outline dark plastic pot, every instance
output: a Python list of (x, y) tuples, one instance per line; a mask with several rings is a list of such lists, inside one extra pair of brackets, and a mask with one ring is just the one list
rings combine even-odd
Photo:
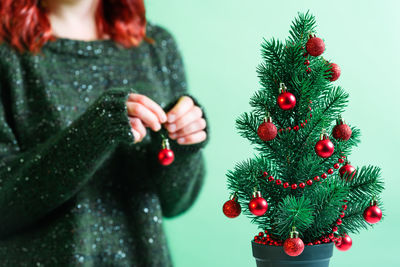
[(282, 246), (271, 246), (255, 243), (253, 239), (252, 243), (252, 247), (253, 255), (256, 259), (257, 267), (325, 267), (329, 267), (329, 261), (332, 256), (333, 251), (334, 242), (317, 245), (309, 246), (305, 246), (304, 251), (299, 256), (293, 257), (287, 255), (284, 251)]

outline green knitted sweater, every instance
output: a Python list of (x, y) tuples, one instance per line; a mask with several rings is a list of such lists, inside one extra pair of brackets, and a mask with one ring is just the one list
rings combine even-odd
[(129, 93), (136, 92), (148, 96), (168, 111), (181, 95), (188, 95), (182, 59), (173, 36), (161, 27), (147, 23), (147, 35), (155, 40), (154, 45), (143, 41), (138, 47), (126, 49), (111, 40), (83, 41), (61, 38), (45, 44), (40, 54), (18, 53), (5, 43), (0, 44), (0, 260), (0, 266), (172, 266), (164, 232), (162, 226), (163, 217), (171, 217), (181, 214), (191, 206), (199, 193), (205, 173), (202, 149), (209, 139), (194, 145), (179, 145), (174, 140), (170, 142), (175, 154), (175, 161), (169, 166), (161, 166), (156, 159), (161, 146), (161, 134), (149, 130), (142, 142), (135, 144), (127, 114), (126, 101)]

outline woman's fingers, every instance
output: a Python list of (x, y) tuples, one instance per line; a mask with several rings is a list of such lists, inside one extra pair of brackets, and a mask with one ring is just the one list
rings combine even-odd
[(182, 96), (178, 101), (176, 105), (167, 113), (168, 123), (172, 123), (174, 122), (188, 112), (194, 106), (194, 102), (193, 101), (190, 97), (186, 96)]
[(204, 131), (201, 131), (188, 135), (187, 136), (178, 138), (177, 141), (179, 144), (186, 145), (194, 144), (199, 143), (205, 140), (206, 138), (206, 132)]
[(132, 102), (137, 102), (141, 104), (147, 108), (156, 115), (161, 123), (165, 123), (167, 120), (167, 116), (163, 109), (162, 109), (160, 105), (159, 105), (151, 99), (144, 95), (133, 93), (132, 92), (129, 96), (129, 100), (134, 101)]
[(206, 123), (205, 119), (201, 118), (200, 118), (182, 128), (182, 129), (174, 133), (172, 133), (169, 135), (171, 139), (175, 139), (186, 136), (205, 129), (206, 127)]
[(170, 133), (174, 133), (180, 130), (184, 127), (199, 119), (203, 116), (203, 113), (201, 109), (197, 106), (193, 106), (190, 110), (178, 119), (172, 123), (167, 123), (165, 126)]
[(144, 123), (149, 126), (152, 130), (157, 131), (161, 130), (161, 125), (157, 116), (146, 107), (140, 103), (136, 102), (127, 101), (128, 116), (137, 117)]
[(206, 138), (206, 133), (204, 130), (206, 127), (206, 122), (204, 118), (202, 118), (203, 114), (202, 110), (197, 106), (195, 106), (193, 101), (190, 97), (186, 96), (181, 97), (173, 108), (166, 114), (159, 105), (149, 98), (143, 95), (131, 93), (127, 102), (126, 102), (132, 134), (134, 135), (135, 143), (142, 141), (146, 134), (146, 128), (149, 127), (155, 131), (159, 131), (163, 122), (169, 133), (169, 136), (173, 139), (177, 139), (178, 144), (186, 145), (198, 143), (204, 141)]
[(131, 128), (131, 131), (134, 137), (134, 143), (140, 142), (140, 136), (139, 132)]
[(143, 139), (146, 135), (146, 129), (142, 122), (139, 118), (135, 117), (130, 117), (129, 115), (129, 119), (132, 130), (133, 130), (137, 133), (134, 133), (135, 141), (135, 143), (138, 142), (142, 141)]

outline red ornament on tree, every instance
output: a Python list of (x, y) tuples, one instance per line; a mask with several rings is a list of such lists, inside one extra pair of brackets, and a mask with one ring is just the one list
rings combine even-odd
[(336, 121), (336, 125), (333, 129), (332, 134), (335, 139), (340, 140), (349, 140), (352, 134), (352, 130), (351, 129), (344, 121), (340, 116)]
[(306, 44), (306, 49), (309, 55), (313, 56), (317, 56), (321, 55), (324, 51), (325, 49), (325, 45), (322, 39), (314, 36), (313, 38), (311, 35)]
[(235, 192), (231, 197), (230, 200), (226, 201), (223, 206), (223, 213), (229, 218), (234, 218), (240, 215), (241, 211), (241, 207), (239, 203), (237, 201), (237, 196)]
[(370, 206), (365, 209), (363, 214), (364, 220), (371, 224), (372, 224), (376, 223), (380, 221), (382, 217), (382, 213), (381, 209), (377, 206), (377, 203), (374, 199), (372, 202), (371, 200)]
[(349, 235), (345, 234), (344, 236), (338, 238), (337, 242), (335, 244), (336, 248), (341, 251), (346, 251), (351, 248), (352, 244), (352, 240)]
[(262, 199), (261, 192), (259, 191), (255, 191), (253, 194), (253, 198), (249, 203), (249, 208), (250, 212), (257, 216), (261, 216), (265, 214), (268, 208), (268, 204), (266, 200), (263, 197)]
[(325, 133), (320, 135), (320, 140), (316, 143), (315, 147), (315, 151), (317, 155), (323, 158), (327, 158), (331, 156), (332, 155), (334, 151), (334, 147), (333, 143), (329, 140), (328, 134)]
[(280, 94), (277, 99), (277, 103), (281, 109), (285, 110), (289, 110), (294, 108), (296, 103), (296, 99), (294, 95), (291, 93), (286, 91), (287, 89), (287, 87), (283, 84), (285, 83), (281, 83), (279, 88), (281, 93)]
[(158, 159), (161, 165), (162, 165), (166, 166), (171, 164), (174, 160), (174, 154), (169, 145), (168, 139), (164, 138), (162, 141), (162, 148), (159, 152), (158, 155)]
[(265, 121), (265, 118), (263, 123), (259, 125), (257, 132), (258, 136), (264, 141), (269, 141), (273, 140), (276, 136), (277, 134), (277, 130), (276, 126), (272, 123), (272, 119), (269, 115)]
[(331, 63), (329, 64), (330, 66), (331, 76), (329, 80), (331, 81), (335, 81), (340, 77), (341, 71), (340, 66), (335, 63)]
[(348, 163), (351, 163), (347, 161), (345, 165), (342, 166), (339, 170), (340, 177), (343, 179), (344, 178), (346, 178), (346, 181), (349, 177), (351, 181), (352, 180), (356, 172), (356, 170), (353, 166)]
[(283, 245), (284, 252), (288, 255), (291, 256), (297, 256), (301, 254), (303, 252), (304, 248), (304, 244), (302, 240), (298, 236), (298, 232), (297, 232), (295, 227), (293, 226), (292, 230), (288, 239), (286, 239)]

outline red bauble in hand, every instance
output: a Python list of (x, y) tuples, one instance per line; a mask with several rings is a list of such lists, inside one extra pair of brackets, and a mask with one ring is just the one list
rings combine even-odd
[(287, 89), (283, 82), (280, 85), (280, 92), (281, 92), (277, 99), (277, 103), (280, 108), (284, 110), (289, 110), (294, 108), (296, 104), (296, 100), (295, 96), (291, 93), (286, 91)]
[(330, 66), (331, 76), (329, 80), (331, 81), (335, 81), (340, 77), (341, 71), (340, 66), (335, 63), (331, 63), (329, 64)]
[(158, 159), (160, 164), (166, 166), (171, 164), (174, 160), (174, 154), (172, 150), (170, 149), (168, 139), (163, 139), (162, 144), (162, 149), (159, 151), (158, 155)]
[(325, 45), (322, 39), (314, 36), (315, 37), (310, 37), (306, 44), (306, 49), (309, 55), (314, 56), (318, 56), (322, 54), (323, 53), (325, 49)]
[(380, 221), (382, 217), (382, 213), (381, 209), (377, 206), (377, 202), (376, 201), (372, 201), (369, 207), (367, 207), (364, 211), (363, 216), (365, 220), (366, 221), (371, 224), (372, 224), (376, 223)]
[(268, 117), (263, 123), (259, 125), (257, 132), (258, 136), (264, 141), (269, 141), (273, 140), (276, 136), (277, 134), (277, 130), (276, 126), (272, 123), (272, 118), (270, 117)]
[(294, 226), (290, 234), (290, 238), (286, 239), (283, 245), (284, 252), (288, 255), (291, 256), (297, 256), (301, 254), (303, 252), (304, 248), (304, 242), (298, 236), (298, 232), (296, 231)]
[(236, 193), (232, 195), (231, 199), (225, 202), (223, 206), (223, 212), (226, 216), (230, 218), (234, 218), (240, 215), (241, 211), (241, 207), (239, 203), (237, 201)]
[(253, 193), (253, 198), (249, 203), (249, 209), (251, 213), (257, 216), (261, 216), (265, 214), (268, 208), (268, 204), (266, 200), (265, 199), (261, 197), (261, 192), (259, 191), (257, 191)]
[(346, 251), (351, 248), (352, 244), (352, 239), (346, 234), (343, 236), (338, 238), (337, 242), (335, 244), (336, 248), (341, 251)]
[(342, 179), (346, 177), (346, 181), (349, 177), (351, 181), (352, 180), (356, 172), (356, 170), (353, 166), (348, 163), (350, 162), (346, 162), (346, 164), (342, 166), (339, 170), (340, 177), (342, 178)]
[(321, 134), (320, 139), (316, 144), (315, 147), (315, 151), (317, 155), (323, 158), (327, 158), (331, 156), (333, 154), (334, 150), (334, 146), (332, 142), (329, 139), (328, 135), (325, 133), (326, 134)]
[(338, 118), (336, 122), (336, 126), (333, 129), (332, 134), (335, 139), (340, 140), (345, 140), (345, 141), (349, 140), (352, 134), (352, 131), (350, 127), (346, 124), (342, 118)]

